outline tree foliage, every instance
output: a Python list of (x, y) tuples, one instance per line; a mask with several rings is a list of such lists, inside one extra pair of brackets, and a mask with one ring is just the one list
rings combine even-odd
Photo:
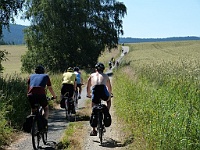
[(26, 37), (25, 37), (28, 48), (28, 52), (22, 58), (22, 70), (29, 72), (38, 64), (42, 64), (51, 71), (63, 71), (69, 66), (92, 67), (96, 63), (99, 56), (106, 49), (104, 48), (110, 49), (114, 47), (118, 44), (118, 39), (120, 34), (123, 34), (122, 19), (126, 13), (126, 8), (124, 4), (113, 0), (50, 0), (44, 0), (40, 1), (36, 0), (29, 0), (26, 4), (26, 18), (31, 20), (31, 26), (25, 31)]
[(22, 10), (22, 5), (23, 7), (24, 0), (0, 0), (0, 38), (2, 35), (2, 27), (6, 27), (9, 28), (10, 21), (13, 22), (14, 22), (14, 16), (18, 14), (18, 11)]

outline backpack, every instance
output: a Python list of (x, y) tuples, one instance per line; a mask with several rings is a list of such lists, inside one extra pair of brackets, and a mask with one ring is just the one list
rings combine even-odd
[(33, 117), (35, 116), (31, 115), (28, 115), (26, 118), (25, 122), (23, 124), (23, 131), (29, 133), (31, 132), (32, 125), (33, 121)]

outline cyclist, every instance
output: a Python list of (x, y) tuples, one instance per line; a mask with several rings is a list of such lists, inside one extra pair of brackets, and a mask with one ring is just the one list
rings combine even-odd
[(46, 89), (45, 91), (46, 86), (52, 95), (55, 100), (56, 98), (56, 96), (54, 91), (51, 85), (51, 82), (49, 76), (46, 74), (44, 74), (45, 72), (44, 66), (40, 65), (35, 68), (35, 74), (31, 74), (28, 79), (28, 91), (27, 96), (31, 106), (31, 113), (33, 114), (36, 110), (34, 104), (37, 103), (38, 103), (43, 107), (44, 111), (44, 117), (47, 121), (48, 120), (49, 112), (48, 102), (46, 96)]
[[(105, 100), (107, 102), (107, 106), (109, 110), (111, 106), (111, 98), (112, 88), (110, 80), (107, 74), (103, 73), (103, 72), (105, 68), (104, 64), (100, 63), (97, 63), (95, 66), (96, 69), (95, 70), (96, 72), (91, 74), (89, 78), (88, 77), (87, 88), (87, 97), (92, 98), (92, 107), (98, 104), (99, 104), (101, 99)], [(97, 132), (94, 126), (93, 129), (90, 134), (90, 136), (96, 136), (97, 134)], [(90, 95), (90, 89), (92, 86), (92, 92)]]
[(78, 99), (82, 99), (81, 98), (82, 87), (81, 87), (83, 83), (83, 79), (82, 78), (80, 70), (79, 72), (79, 67), (75, 67), (74, 70), (75, 75), (76, 73), (76, 80), (78, 92)]
[(74, 92), (76, 89), (76, 73), (75, 75), (74, 71), (72, 67), (70, 67), (66, 70), (67, 71), (63, 73), (63, 78), (61, 92), (61, 98), (62, 100), (64, 96), (68, 91), (69, 93), (69, 97), (72, 98), (73, 98)]

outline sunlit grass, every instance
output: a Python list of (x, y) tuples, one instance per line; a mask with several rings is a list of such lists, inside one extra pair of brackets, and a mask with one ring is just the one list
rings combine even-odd
[(197, 118), (200, 118), (200, 79), (200, 53), (199, 49), (200, 43), (199, 41), (191, 41), (189, 42), (177, 42), (155, 43), (148, 43), (134, 44), (130, 45), (131, 51), (123, 62), (124, 67), (115, 73), (113, 85), (115, 96), (117, 111), (119, 116), (123, 117), (128, 124), (135, 124), (138, 126), (129, 130), (137, 137), (143, 136), (146, 142), (147, 149), (184, 149), (191, 150), (200, 148), (200, 120)]

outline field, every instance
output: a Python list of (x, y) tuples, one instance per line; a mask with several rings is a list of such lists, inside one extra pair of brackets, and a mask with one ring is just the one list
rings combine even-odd
[(200, 139), (199, 135), (200, 131), (200, 107), (200, 49), (199, 51), (200, 41), (183, 41), (181, 42), (163, 42), (149, 43), (127, 44), (130, 48), (130, 53), (127, 54), (120, 67), (115, 73), (113, 85), (113, 90), (115, 97), (115, 103), (118, 115), (126, 122), (129, 129), (134, 137), (134, 142), (131, 149), (185, 149), (189, 150), (200, 149)]
[(2, 64), (4, 68), (4, 74), (8, 74), (21, 73), (20, 69), (21, 67), (21, 55), (25, 54), (26, 50), (27, 52), (27, 47), (24, 45), (0, 45), (0, 50), (5, 50), (10, 53), (7, 56), (8, 60), (3, 62), (2, 63)]

